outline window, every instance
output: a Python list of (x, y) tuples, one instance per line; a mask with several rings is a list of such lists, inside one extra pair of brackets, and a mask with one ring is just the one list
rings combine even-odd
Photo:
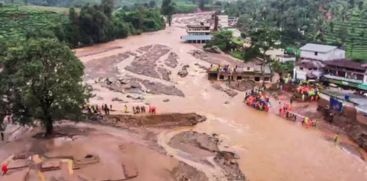
[(303, 67), (300, 67), (300, 70), (303, 70)]
[(318, 52), (314, 52), (314, 55), (317, 56), (318, 54)]
[(260, 77), (255, 77), (255, 81), (257, 82), (260, 81)]
[(359, 80), (363, 81), (364, 77), (362, 74), (357, 74), (357, 80)]
[(264, 80), (265, 81), (270, 81), (270, 78), (269, 77), (265, 77)]

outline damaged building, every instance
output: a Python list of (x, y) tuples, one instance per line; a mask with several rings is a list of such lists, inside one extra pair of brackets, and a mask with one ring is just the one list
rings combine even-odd
[(268, 64), (264, 64), (261, 60), (255, 60), (247, 63), (242, 63), (238, 65), (234, 66), (224, 65), (212, 65), (208, 71), (208, 79), (211, 80), (223, 80), (234, 81), (249, 80), (257, 82), (271, 82), (273, 76), (273, 72)]

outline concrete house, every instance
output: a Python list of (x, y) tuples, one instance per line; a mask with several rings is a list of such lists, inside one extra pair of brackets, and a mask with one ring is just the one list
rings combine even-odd
[(345, 59), (345, 51), (335, 46), (316, 44), (309, 43), (304, 46), (300, 48), (301, 52), (299, 61), (295, 65), (293, 79), (296, 80), (301, 80), (318, 79), (322, 76), (323, 72), (324, 63), (329, 61), (341, 59)]
[(211, 40), (213, 36), (211, 34), (210, 26), (203, 23), (199, 24), (201, 25), (187, 25), (187, 30), (186, 28), (187, 35), (181, 37), (182, 40), (189, 43), (206, 43)]

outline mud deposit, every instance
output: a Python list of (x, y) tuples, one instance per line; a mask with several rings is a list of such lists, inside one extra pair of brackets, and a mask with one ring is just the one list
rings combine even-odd
[(159, 70), (156, 70), (157, 65), (158, 65), (157, 61), (163, 56), (167, 54), (170, 50), (169, 51), (169, 47), (162, 45), (151, 45), (153, 46), (144, 47), (140, 49), (140, 50), (145, 53), (141, 55), (136, 58), (135, 59), (129, 66), (125, 67), (125, 69), (136, 74), (138, 74), (154, 78), (160, 79), (161, 75), (159, 74)]
[(189, 126), (193, 126), (197, 124), (206, 120), (207, 119), (203, 116), (193, 113), (184, 114), (178, 113), (174, 113), (172, 114), (150, 115), (132, 116), (134, 115), (112, 115), (105, 117), (98, 121), (102, 124), (103, 124), (120, 127), (139, 127), (143, 126), (152, 127), (162, 127), (167, 128), (174, 127)]
[[(218, 146), (220, 142), (219, 139), (204, 133), (200, 133), (191, 131), (186, 131), (176, 135), (170, 140), (169, 145), (186, 153), (190, 155), (189, 158), (197, 162), (201, 162), (210, 166), (215, 166), (212, 164), (215, 164), (220, 167), (226, 178), (230, 181), (238, 181), (245, 180), (245, 176), (240, 169), (237, 161), (238, 157), (234, 153), (225, 151), (220, 151)], [(211, 163), (209, 158), (211, 158), (214, 157), (214, 163)]]

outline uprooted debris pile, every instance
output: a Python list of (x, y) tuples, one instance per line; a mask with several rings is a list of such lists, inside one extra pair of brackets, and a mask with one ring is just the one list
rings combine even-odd
[(218, 152), (214, 159), (217, 164), (223, 169), (228, 180), (229, 181), (242, 181), (246, 180), (244, 174), (242, 173), (236, 160), (236, 158), (235, 154), (231, 152), (221, 151), (219, 152)]
[(99, 120), (99, 123), (118, 127), (137, 127), (141, 126), (158, 127), (170, 127), (189, 126), (193, 126), (197, 124), (206, 120), (206, 117), (193, 113), (182, 114), (180, 113), (173, 113), (171, 114), (148, 115), (135, 116), (133, 115), (111, 115), (104, 117)]

